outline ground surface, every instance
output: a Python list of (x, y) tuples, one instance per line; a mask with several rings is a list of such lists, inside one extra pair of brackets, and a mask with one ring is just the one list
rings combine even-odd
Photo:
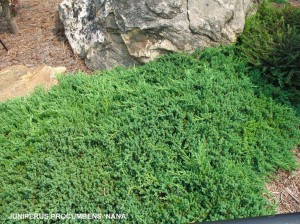
[(6, 52), (0, 44), (0, 70), (11, 65), (24, 65), (31, 66), (43, 64), (51, 66), (65, 66), (70, 71), (74, 72), (78, 70), (90, 72), (82, 60), (75, 55), (73, 53), (64, 34), (63, 28), (59, 20), (58, 13), (58, 5), (61, 0), (49, 0), (45, 1), (35, 0), (21, 0), (21, 6), (17, 17), (16, 18), (18, 24), (21, 31), (20, 35), (13, 35), (8, 32), (8, 28), (4, 19), (1, 15), (0, 18), (0, 37), (10, 51)]
[[(46, 64), (52, 66), (63, 66), (67, 67), (68, 71), (75, 72), (79, 70), (89, 73), (92, 73), (85, 65), (81, 59), (74, 55), (63, 33), (63, 29), (58, 17), (58, 5), (61, 0), (49, 0), (45, 1), (35, 0), (22, 0), (20, 10), (16, 19), (21, 31), (20, 35), (12, 35), (8, 32), (8, 28), (3, 18), (0, 15), (0, 37), (10, 51), (6, 52), (0, 45), (0, 70), (12, 65), (20, 65), (34, 66), (42, 64)], [(279, 171), (272, 182), (267, 187), (273, 194), (275, 199), (279, 204), (278, 213), (300, 212), (300, 170), (290, 173)], [(295, 0), (290, 2), (296, 6), (300, 6), (300, 1)], [(300, 163), (300, 148), (295, 151)]]
[(298, 0), (291, 0), (289, 1), (293, 6), (297, 7), (300, 7), (300, 1)]
[[(278, 214), (290, 213), (295, 212), (300, 212), (300, 171), (298, 168), (298, 170), (291, 172), (292, 173), (282, 171), (278, 171), (274, 177), (273, 181), (267, 185), (267, 188), (273, 195), (275, 197), (269, 200), (275, 200), (278, 204), (279, 205), (277, 211)], [(300, 147), (298, 147), (298, 148), (295, 152), (298, 161), (300, 164)]]

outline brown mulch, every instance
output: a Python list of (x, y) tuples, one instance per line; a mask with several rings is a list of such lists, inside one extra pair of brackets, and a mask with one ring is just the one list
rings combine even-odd
[(44, 1), (38, 0), (20, 0), (21, 6), (17, 16), (16, 17), (17, 23), (21, 31), (21, 33), (17, 35), (10, 34), (7, 24), (2, 15), (0, 17), (0, 38), (5, 44), (9, 50), (8, 53), (0, 44), (0, 70), (11, 65), (26, 65), (30, 67), (32, 66), (44, 64), (54, 67), (59, 66), (65, 66), (71, 72), (75, 72), (79, 70), (89, 73), (92, 73), (85, 65), (83, 60), (73, 53), (64, 34), (63, 27), (58, 16), (58, 4), (63, 0), (48, 0)]
[(296, 7), (300, 7), (300, 0), (291, 0), (289, 1), (291, 5)]
[[(300, 0), (289, 0), (289, 2), (288, 0), (289, 4), (295, 7), (296, 7), (300, 8)], [(286, 4), (278, 3), (271, 3), (276, 7), (281, 7)]]
[[(4, 18), (0, 15), (0, 39), (5, 43), (9, 50), (7, 53), (0, 44), (0, 70), (11, 65), (22, 65), (33, 66), (43, 64), (51, 66), (63, 66), (67, 67), (68, 71), (75, 72), (79, 70), (83, 71), (87, 73), (93, 73), (85, 65), (83, 60), (73, 53), (64, 34), (63, 27), (59, 20), (58, 13), (58, 5), (62, 0), (21, 0), (21, 7), (16, 19), (22, 34), (16, 35), (10, 34)], [(273, 181), (267, 185), (267, 189), (274, 195), (274, 199), (279, 203), (278, 213), (283, 213), (300, 212), (300, 170), (290, 172), (278, 171)], [(300, 0), (291, 0), (291, 4), (300, 8)], [(295, 152), (300, 163), (300, 147)]]
[[(267, 189), (271, 192), (274, 197), (269, 200), (275, 200), (278, 204), (277, 213), (280, 214), (298, 212), (300, 212), (300, 169), (291, 172), (283, 171), (279, 171), (275, 174), (274, 179), (271, 183), (267, 184)], [(300, 146), (294, 151), (297, 158), (298, 163), (300, 163)]]

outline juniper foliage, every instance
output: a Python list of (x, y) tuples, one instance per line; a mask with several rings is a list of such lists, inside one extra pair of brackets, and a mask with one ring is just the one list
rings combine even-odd
[(268, 1), (264, 1), (257, 14), (251, 17), (246, 23), (245, 29), (238, 42), (238, 48), (241, 56), (247, 59), (250, 64), (261, 71), (258, 81), (258, 83), (271, 84), (273, 87), (273, 95), (285, 103), (289, 103), (297, 107), (300, 114), (300, 9), (287, 4), (280, 7), (273, 7)]
[[(124, 223), (181, 223), (238, 218), (270, 214), (274, 214), (274, 206), (264, 198), (264, 185), (268, 177), (278, 168), (289, 170), (297, 166), (291, 150), (299, 143), (299, 122), (292, 109), (278, 104), (271, 99), (263, 96), (258, 97), (254, 93), (255, 86), (248, 79), (249, 71), (244, 62), (235, 57), (231, 48), (217, 48), (197, 52), (192, 55), (180, 54), (170, 54), (143, 66), (129, 69), (119, 68), (89, 77), (81, 74), (62, 77), (59, 85), (54, 87), (47, 93), (40, 89), (30, 97), (17, 99), (0, 104), (0, 180), (0, 212), (2, 221), (6, 222), (10, 213), (128, 213), (128, 219), (120, 221)], [(115, 221), (106, 220), (108, 224)]]

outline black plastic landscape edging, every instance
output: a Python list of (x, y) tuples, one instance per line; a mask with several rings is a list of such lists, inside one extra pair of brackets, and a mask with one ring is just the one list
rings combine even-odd
[(241, 219), (231, 220), (223, 221), (219, 221), (200, 223), (203, 224), (300, 224), (300, 212), (296, 213), (292, 213), (277, 215), (267, 216), (251, 218)]

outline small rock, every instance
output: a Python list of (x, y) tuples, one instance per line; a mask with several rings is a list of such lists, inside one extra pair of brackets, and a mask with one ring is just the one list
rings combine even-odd
[(66, 67), (52, 67), (45, 65), (34, 66), (29, 67), (22, 65), (15, 65), (6, 68), (0, 71), (0, 101), (4, 101), (16, 97), (29, 95), (38, 86), (42, 86), (46, 89), (50, 89), (50, 87), (58, 83), (55, 75), (59, 73), (65, 73), (67, 69)]

